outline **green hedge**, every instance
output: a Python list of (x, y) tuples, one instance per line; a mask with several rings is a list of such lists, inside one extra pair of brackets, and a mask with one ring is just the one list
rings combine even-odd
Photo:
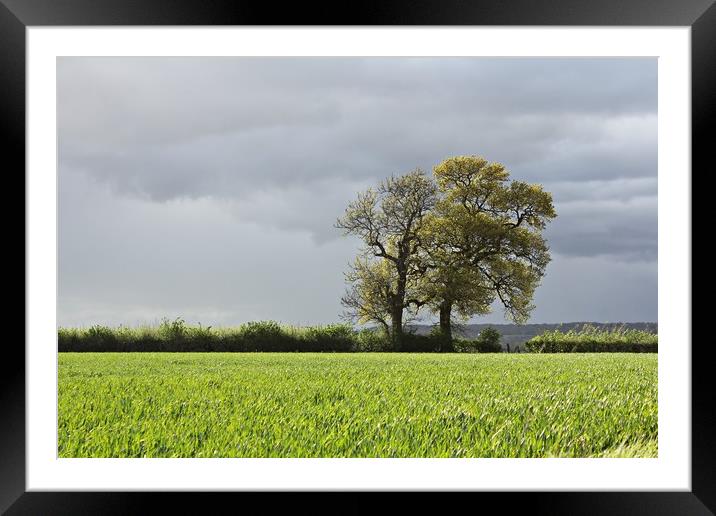
[[(60, 352), (155, 352), (159, 351), (178, 352), (222, 351), (227, 352), (384, 352), (392, 350), (391, 341), (384, 333), (370, 329), (356, 330), (349, 325), (341, 324), (307, 327), (284, 326), (272, 321), (250, 322), (234, 328), (217, 328), (187, 325), (181, 318), (173, 321), (165, 320), (159, 325), (133, 328), (122, 326), (114, 328), (103, 326), (95, 326), (88, 328), (59, 328), (58, 333), (58, 348)], [(436, 352), (439, 348), (439, 337), (406, 334), (400, 352)], [(493, 352), (502, 350), (490, 348), (480, 341), (459, 340), (455, 351), (470, 352)]]
[(527, 341), (524, 346), (528, 352), (543, 353), (599, 352), (658, 352), (658, 335), (641, 330), (636, 330), (619, 327), (609, 330), (601, 330), (587, 325), (580, 329), (563, 332), (558, 330), (548, 331)]
[(486, 341), (479, 339), (472, 340), (460, 339), (456, 339), (453, 341), (453, 345), (456, 352), (469, 353), (499, 353), (503, 351), (501, 345), (498, 343)]

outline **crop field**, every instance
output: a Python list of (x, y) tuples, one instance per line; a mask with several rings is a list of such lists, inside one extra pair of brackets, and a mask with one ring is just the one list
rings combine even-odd
[(297, 353), (59, 353), (58, 452), (60, 457), (656, 457), (657, 451), (657, 354), (630, 353), (526, 354)]

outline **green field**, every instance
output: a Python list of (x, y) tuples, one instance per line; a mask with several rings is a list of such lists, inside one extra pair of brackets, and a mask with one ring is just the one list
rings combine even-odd
[(578, 354), (455, 354), (211, 353), (59, 353), (58, 453), (60, 457), (606, 457), (653, 457), (657, 455), (657, 354), (622, 353)]

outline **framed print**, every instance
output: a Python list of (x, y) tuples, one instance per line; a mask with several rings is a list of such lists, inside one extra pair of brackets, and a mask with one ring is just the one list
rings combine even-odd
[(647, 2), (616, 3), (434, 2), (361, 5), (350, 17), (314, 4), (275, 12), (257, 3), (64, 2), (0, 0), (0, 26), (8, 171), (25, 171), (25, 350), (3, 363), (2, 509), (9, 514), (135, 512), (151, 498), (189, 510), (261, 491), (456, 491), (548, 514), (712, 514), (714, 510), (714, 413), (705, 347), (692, 337), (692, 170), (704, 169), (716, 88), (716, 7), (709, 0), (654, 6)]

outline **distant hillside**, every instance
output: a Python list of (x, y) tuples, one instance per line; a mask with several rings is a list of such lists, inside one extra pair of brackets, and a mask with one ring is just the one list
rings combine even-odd
[[(568, 323), (548, 324), (526, 324), (522, 325), (512, 324), (472, 324), (462, 325), (454, 330), (455, 335), (471, 339), (477, 337), (482, 330), (488, 327), (492, 327), (499, 331), (502, 337), (501, 341), (504, 349), (509, 344), (512, 351), (519, 349), (523, 343), (533, 337), (546, 331), (558, 329), (565, 331), (572, 329), (578, 329), (587, 324), (605, 330), (622, 327), (658, 333), (658, 324), (651, 322), (617, 323), (575, 322)], [(419, 334), (428, 334), (433, 326), (427, 325), (413, 325), (409, 328)]]

